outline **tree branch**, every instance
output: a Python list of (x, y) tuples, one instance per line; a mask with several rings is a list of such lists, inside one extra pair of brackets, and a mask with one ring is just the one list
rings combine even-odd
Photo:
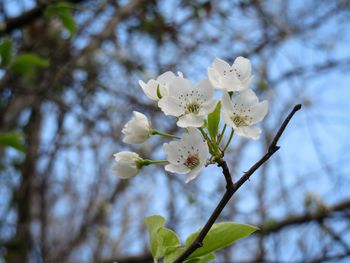
[(232, 177), (228, 167), (226, 161), (222, 159), (218, 162), (218, 166), (222, 168), (223, 172), (226, 182), (226, 190), (224, 195), (206, 223), (197, 237), (191, 244), (179, 257), (174, 263), (178, 263), (182, 262), (190, 256), (194, 251), (203, 246), (203, 241), (205, 237), (233, 195), (250, 177), (260, 166), (264, 163), (280, 148), (277, 144), (280, 138), (294, 114), (301, 109), (301, 104), (297, 104), (293, 109), (284, 121), (277, 132), (268, 149), (267, 153), (246, 172), (244, 174), (236, 183), (232, 183)]
[(313, 221), (319, 221), (325, 219), (334, 215), (334, 213), (341, 212), (348, 210), (350, 211), (350, 199), (341, 202), (337, 204), (331, 206), (327, 206), (323, 209), (321, 209), (313, 213), (308, 213), (296, 215), (291, 215), (284, 219), (280, 221), (273, 221), (267, 222), (259, 227), (261, 230), (258, 234), (266, 235), (277, 232), (286, 227), (306, 223)]

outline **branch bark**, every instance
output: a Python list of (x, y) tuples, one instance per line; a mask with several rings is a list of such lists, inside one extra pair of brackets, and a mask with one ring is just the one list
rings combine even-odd
[(190, 256), (194, 251), (203, 246), (203, 241), (205, 237), (208, 233), (211, 228), (235, 192), (249, 179), (252, 174), (274, 154), (280, 148), (277, 144), (281, 136), (285, 130), (288, 124), (296, 112), (301, 109), (301, 104), (297, 104), (289, 114), (281, 125), (270, 145), (266, 154), (258, 161), (246, 172), (241, 177), (237, 182), (233, 183), (231, 174), (227, 165), (226, 161), (222, 159), (218, 162), (218, 166), (221, 167), (226, 181), (226, 190), (224, 195), (206, 223), (197, 237), (191, 244), (178, 258), (174, 263), (178, 263), (182, 262)]

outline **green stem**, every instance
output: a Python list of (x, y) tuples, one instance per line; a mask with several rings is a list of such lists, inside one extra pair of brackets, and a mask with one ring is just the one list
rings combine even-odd
[(198, 129), (199, 129), (203, 136), (206, 140), (208, 143), (210, 153), (213, 154), (215, 153), (215, 147), (210, 139), (203, 129), (204, 128), (199, 127)]
[(232, 128), (229, 139), (226, 144), (223, 150), (221, 151), (224, 152), (225, 152), (229, 145), (233, 137), (234, 133), (234, 129)]
[(217, 142), (218, 146), (222, 140), (223, 137), (226, 129), (227, 125), (225, 124), (223, 129), (219, 137), (218, 144)]
[(144, 159), (142, 162), (143, 165), (145, 166), (153, 164), (164, 164), (169, 162), (166, 160), (154, 160)]
[(181, 138), (170, 134), (164, 133), (157, 130), (152, 130), (151, 134), (154, 135), (158, 135), (171, 138), (179, 139)]

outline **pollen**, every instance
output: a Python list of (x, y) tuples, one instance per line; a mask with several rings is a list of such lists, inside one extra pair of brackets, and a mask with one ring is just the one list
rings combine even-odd
[(231, 117), (231, 119), (236, 126), (238, 127), (247, 126), (247, 123), (246, 118), (245, 118), (242, 116), (239, 115), (235, 115)]
[(189, 154), (184, 164), (187, 167), (192, 170), (192, 169), (196, 168), (199, 164), (199, 159), (198, 155), (193, 155)]
[(198, 114), (200, 107), (198, 104), (199, 103), (193, 102), (189, 103), (188, 103), (186, 107), (187, 113), (191, 113)]

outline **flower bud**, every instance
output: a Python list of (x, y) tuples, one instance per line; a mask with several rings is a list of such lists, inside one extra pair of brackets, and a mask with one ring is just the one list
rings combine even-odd
[(120, 152), (113, 155), (115, 157), (116, 163), (113, 167), (113, 171), (116, 175), (122, 179), (128, 179), (137, 175), (142, 167), (143, 165), (143, 159), (137, 154), (133, 152), (123, 151), (124, 152)]
[(135, 111), (133, 111), (133, 118), (128, 122), (127, 122), (122, 130), (122, 132), (124, 135), (123, 142), (129, 144), (140, 144), (146, 141), (151, 135), (152, 131), (151, 124), (145, 115), (139, 112)]

